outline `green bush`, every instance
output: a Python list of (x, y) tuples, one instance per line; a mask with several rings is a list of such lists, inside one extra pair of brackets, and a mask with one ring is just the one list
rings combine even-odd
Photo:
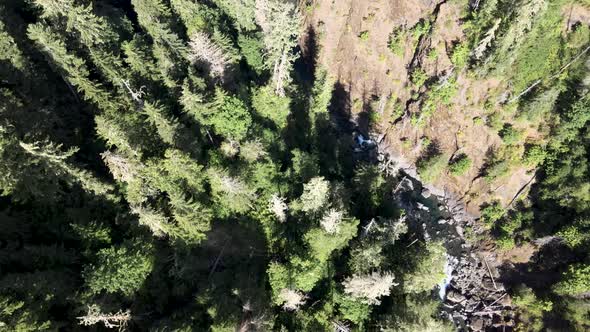
[(369, 31), (364, 31), (359, 34), (359, 38), (364, 42), (368, 41), (370, 34), (369, 36)]
[(425, 84), (429, 77), (428, 76), (422, 68), (418, 68), (413, 71), (411, 75), (411, 79), (412, 83), (416, 86), (417, 89), (421, 88)]
[(515, 240), (511, 236), (507, 234), (504, 234), (499, 237), (495, 241), (499, 249), (503, 251), (507, 251), (513, 249), (515, 245)]
[(472, 165), (472, 160), (465, 154), (460, 154), (460, 155), (453, 159), (449, 164), (449, 169), (452, 175), (456, 176), (460, 176), (462, 175), (470, 169)]
[(509, 124), (505, 124), (503, 129), (499, 132), (499, 134), (505, 144), (512, 145), (520, 142), (522, 138), (522, 132), (516, 129), (510, 125)]
[(420, 176), (423, 181), (431, 183), (435, 181), (445, 169), (448, 161), (448, 157), (442, 154), (436, 154), (438, 155), (431, 156), (418, 162), (418, 172)]
[(527, 327), (527, 330), (532, 331), (541, 331), (543, 328), (543, 316), (545, 312), (550, 312), (553, 307), (552, 301), (539, 299), (529, 287), (521, 286), (517, 288), (513, 297), (513, 303), (517, 308), (518, 318), (522, 325)]
[(421, 21), (417, 23), (414, 27), (411, 28), (411, 34), (415, 42), (416, 42), (420, 39), (419, 38), (429, 33), (431, 26), (431, 22), (427, 20), (421, 20)]
[(388, 47), (392, 53), (399, 56), (403, 55), (405, 43), (407, 38), (407, 31), (402, 27), (398, 27), (390, 34), (389, 38)]
[(500, 178), (508, 174), (508, 173), (510, 169), (510, 164), (508, 161), (504, 160), (500, 160), (493, 163), (486, 168), (484, 177), (486, 181), (490, 182), (498, 178)]
[(469, 56), (471, 51), (469, 47), (468, 43), (461, 43), (457, 45), (454, 47), (451, 57), (451, 61), (456, 68), (460, 70), (466, 66), (469, 60)]
[(569, 266), (568, 270), (563, 273), (563, 279), (552, 288), (558, 294), (563, 295), (576, 296), (590, 291), (590, 265), (580, 263)]
[(535, 167), (543, 162), (546, 157), (547, 153), (543, 147), (538, 145), (532, 145), (526, 147), (525, 152), (523, 158), (523, 163), (527, 166), (531, 167)]
[(503, 217), (505, 213), (505, 209), (501, 207), (500, 201), (495, 201), (484, 207), (481, 211), (481, 218), (486, 225), (490, 228), (499, 220)]

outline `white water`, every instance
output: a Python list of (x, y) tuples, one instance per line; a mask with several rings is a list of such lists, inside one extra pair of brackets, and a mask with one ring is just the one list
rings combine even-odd
[(452, 273), (453, 269), (450, 262), (450, 256), (446, 255), (447, 259), (444, 267), (445, 277), (439, 285), (439, 295), (440, 299), (444, 301), (446, 294), (446, 292), (447, 288), (451, 281), (452, 277)]

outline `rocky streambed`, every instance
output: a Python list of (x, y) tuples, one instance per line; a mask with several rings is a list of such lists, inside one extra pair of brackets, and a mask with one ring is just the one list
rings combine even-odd
[(468, 213), (460, 200), (445, 190), (421, 183), (415, 167), (401, 157), (381, 147), (380, 151), (376, 152), (380, 167), (388, 176), (398, 176), (401, 180), (392, 192), (400, 207), (406, 211), (407, 222), (419, 226), (426, 241), (440, 241), (446, 247), (448, 260), (447, 277), (440, 287), (439, 293), (443, 302), (441, 315), (453, 321), (459, 331), (512, 331), (514, 326), (514, 314), (510, 298), (503, 284), (499, 281), (493, 252), (482, 250), (469, 238), (481, 231), (475, 217)]

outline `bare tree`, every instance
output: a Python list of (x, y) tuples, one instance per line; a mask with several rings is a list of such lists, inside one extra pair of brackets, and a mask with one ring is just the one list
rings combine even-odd
[(76, 318), (80, 321), (80, 325), (87, 326), (91, 326), (101, 322), (108, 328), (117, 328), (121, 331), (124, 330), (128, 323), (131, 319), (131, 312), (128, 310), (124, 311), (120, 310), (114, 314), (102, 313), (98, 305), (92, 305), (88, 307), (88, 311), (86, 315), (78, 317)]
[(495, 37), (496, 32), (500, 26), (502, 19), (498, 18), (492, 28), (486, 32), (485, 37), (479, 42), (478, 46), (474, 49), (472, 53), (475, 58), (478, 59), (482, 58), (485, 52), (491, 44)]
[(343, 282), (345, 293), (349, 294), (353, 297), (359, 299), (363, 302), (370, 304), (379, 304), (380, 302), (379, 298), (382, 296), (386, 296), (390, 294), (390, 290), (392, 286), (396, 285), (394, 282), (394, 275), (389, 272), (386, 273), (374, 272), (367, 275), (354, 275)]
[(300, 198), (302, 204), (301, 209), (306, 212), (312, 212), (316, 211), (326, 204), (328, 198), (329, 186), (329, 182), (322, 177), (313, 177), (308, 183), (304, 184), (304, 190)]
[(285, 204), (285, 199), (281, 197), (276, 194), (273, 194), (269, 202), (269, 210), (278, 218), (280, 222), (285, 222), (287, 217), (286, 213), (288, 209), (288, 207), (286, 203)]
[(290, 311), (294, 311), (298, 309), (306, 300), (306, 296), (302, 293), (298, 291), (286, 288), (281, 290), (279, 294), (279, 298), (283, 303), (282, 307), (286, 310)]
[(168, 222), (168, 218), (164, 215), (148, 207), (136, 206), (131, 206), (131, 212), (139, 217), (139, 223), (149, 228), (155, 237), (163, 237), (168, 233), (167, 226)]
[(211, 74), (214, 77), (222, 78), (229, 62), (229, 59), (222, 48), (213, 42), (207, 34), (201, 32), (197, 32), (192, 35), (189, 43), (190, 49), (189, 60), (193, 62), (202, 61), (209, 65)]
[(344, 215), (343, 212), (335, 209), (330, 209), (325, 214), (320, 222), (320, 224), (324, 230), (328, 233), (333, 234), (339, 232), (339, 227)]
[(100, 154), (104, 162), (115, 179), (120, 181), (127, 182), (127, 183), (131, 181), (136, 173), (136, 167), (127, 159), (123, 156), (109, 151), (106, 151)]

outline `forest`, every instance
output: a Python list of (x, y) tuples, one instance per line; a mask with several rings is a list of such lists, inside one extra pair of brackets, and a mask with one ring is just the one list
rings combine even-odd
[[(390, 68), (401, 62), (405, 72), (386, 69), (388, 84), (400, 84), (399, 93), (359, 98), (329, 60), (335, 22), (324, 11), (347, 15), (331, 7), (349, 3), (338, 0), (2, 0), (0, 12), (0, 331), (405, 331), (590, 331), (590, 0), (376, 0), (370, 4), (400, 4), (395, 15), (410, 17), (410, 7), (423, 6), (425, 14), (387, 31), (381, 52), (372, 46), (379, 28), (360, 29), (347, 20), (341, 33), (351, 35), (352, 45), (338, 40), (338, 47), (363, 47), (369, 55), (348, 51), (355, 58), (375, 57), (375, 66)], [(458, 293), (471, 271), (461, 262), (468, 259), (494, 287), (472, 310), (465, 308), (474, 296)], [(465, 226), (430, 188), (460, 183), (469, 185), (469, 191), (456, 191), (458, 205), (467, 204)], [(462, 108), (463, 130), (450, 135), (456, 147), (446, 148), (439, 119)], [(396, 164), (383, 145), (388, 139), (401, 155), (415, 153), (414, 174)], [(451, 23), (440, 21), (450, 7), (462, 33), (450, 37)], [(463, 104), (477, 99), (484, 83), (490, 86), (473, 114)], [(358, 20), (367, 26), (378, 23), (373, 12)], [(493, 146), (479, 149), (461, 148), (462, 141)], [(532, 253), (520, 262), (515, 257), (527, 249)], [(518, 183), (516, 195), (501, 196)], [(444, 229), (454, 219), (452, 238)], [(354, 76), (371, 81), (370, 71)], [(485, 250), (487, 258), (470, 259)], [(451, 68), (441, 74), (437, 67)]]

